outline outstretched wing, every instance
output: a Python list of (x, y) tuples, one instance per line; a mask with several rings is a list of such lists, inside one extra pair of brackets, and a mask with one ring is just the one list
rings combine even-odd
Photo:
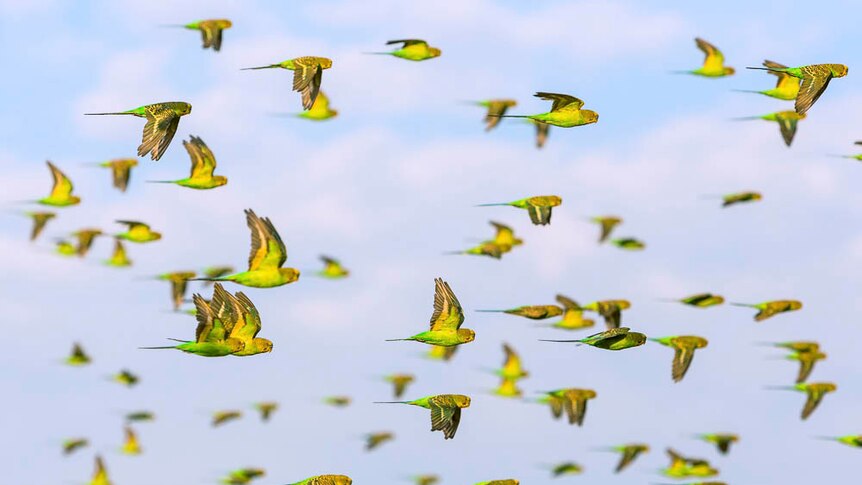
[(604, 218), (600, 220), (601, 230), (599, 241), (601, 243), (607, 240), (614, 228), (618, 223), (616, 220), (608, 218)]
[(242, 312), (237, 320), (237, 324), (230, 333), (230, 336), (244, 341), (250, 341), (255, 338), (260, 331), (262, 326), (259, 313), (251, 300), (242, 292), (235, 293), (235, 299), (240, 305)]
[(580, 311), (582, 309), (577, 302), (559, 293), (556, 297), (556, 301), (562, 305), (566, 310)]
[(323, 69), (318, 60), (314, 58), (301, 58), (294, 61), (295, 69), (294, 68), (293, 90), (301, 93), (303, 109), (308, 110), (312, 107), (320, 89)]
[(504, 343), (503, 348), (505, 356), (503, 364), (503, 374), (516, 374), (520, 373), (522, 369), (521, 365), (521, 361), (517, 353), (508, 344)]
[(142, 142), (138, 149), (138, 156), (143, 156), (150, 152), (152, 160), (158, 161), (166, 150), (173, 138), (177, 130), (180, 117), (175, 111), (167, 107), (155, 105), (148, 108), (145, 113), (147, 121), (144, 127)]
[(808, 418), (814, 411), (818, 406), (822, 400), (825, 394), (821, 391), (817, 390), (807, 392), (807, 399), (801, 414), (801, 417), (803, 420)]
[(573, 96), (565, 94), (542, 92), (537, 92), (534, 96), (544, 100), (553, 101), (551, 111), (556, 111), (570, 105), (575, 109), (580, 109), (585, 103), (581, 100)]
[(694, 353), (694, 349), (687, 347), (675, 347), (675, 353), (672, 368), (672, 377), (675, 383), (681, 381), (685, 375), (692, 361)]
[(249, 257), (249, 271), (261, 269), (275, 269), (279, 268), (283, 265), (287, 258), (286, 248), (278, 233), (268, 218), (261, 219), (250, 209), (246, 209), (247, 220), (247, 224), (251, 232), (251, 251)]
[(550, 125), (534, 121), (536, 128), (536, 144), (537, 148), (542, 148), (546, 142), (550, 129)]
[(211, 330), (212, 332), (214, 321), (214, 314), (212, 309), (210, 306), (202, 296), (198, 294), (193, 294), (193, 300), (196, 310), (195, 316), (197, 320), (196, 334), (195, 341), (199, 343), (208, 341)]
[(463, 310), (457, 298), (451, 289), (449, 285), (440, 278), (435, 278), (434, 310), (430, 322), (430, 328), (432, 331), (443, 330), (455, 330), (459, 329), (464, 320)]
[(632, 463), (637, 457), (640, 453), (640, 449), (631, 446), (627, 447), (623, 450), (622, 456), (616, 468), (615, 467), (615, 472), (618, 473), (624, 469)]
[(724, 60), (724, 56), (715, 46), (700, 38), (696, 38), (695, 41), (698, 48), (706, 55), (703, 64), (703, 68), (707, 70), (719, 70), (723, 68)]
[(402, 47), (403, 48), (415, 45), (426, 45), (427, 47), (427, 42), (423, 40), (419, 39), (402, 39), (400, 40), (391, 40), (386, 42), (386, 45), (403, 44)]
[(819, 98), (827, 88), (832, 78), (831, 70), (826, 66), (806, 66), (802, 68), (804, 76), (803, 76), (795, 103), (795, 109), (798, 114), (805, 114)]
[(189, 141), (183, 141), (183, 144), (187, 151), (191, 160), (191, 167), (190, 178), (211, 178), (216, 166), (216, 161), (214, 155), (201, 138), (192, 135)]
[(430, 408), (431, 414), (431, 422), (432, 424), (431, 431), (442, 431), (444, 434), (444, 439), (450, 439), (455, 436), (460, 421), (461, 413), (461, 408), (454, 406), (439, 406), (431, 404)]
[(781, 134), (784, 141), (787, 146), (790, 146), (797, 130), (797, 126), (799, 118), (795, 116), (785, 116), (779, 115), (775, 117), (779, 125)]
[[(766, 72), (777, 77), (776, 88), (780, 89), (789, 84), (799, 84), (800, 80), (784, 72), (769, 70)], [(786, 69), (788, 66), (769, 60), (765, 60), (762, 64), (765, 67), (772, 69)]]
[(51, 172), (53, 180), (53, 186), (49, 197), (54, 198), (60, 198), (65, 199), (72, 193), (73, 187), (71, 180), (51, 162), (47, 160), (47, 164)]
[(531, 221), (535, 225), (546, 225), (550, 223), (552, 212), (552, 208), (545, 206), (528, 205), (527, 208)]
[(800, 367), (796, 381), (797, 385), (799, 383), (805, 382), (808, 378), (813, 370), (814, 366), (816, 362), (816, 358), (810, 356), (805, 354), (801, 354), (798, 359), (800, 363)]

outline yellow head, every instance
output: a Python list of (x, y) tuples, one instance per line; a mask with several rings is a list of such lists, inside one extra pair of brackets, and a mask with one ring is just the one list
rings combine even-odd
[(848, 66), (841, 64), (830, 64), (829, 66), (833, 77), (843, 77), (847, 75), (849, 69)]
[(725, 67), (724, 70), (724, 75), (732, 75), (735, 73), (735, 69), (732, 67)]
[(273, 348), (273, 344), (269, 339), (256, 338), (253, 340), (255, 348), (262, 353), (266, 353), (271, 352)]
[(227, 177), (219, 175), (215, 175), (214, 177), (213, 175), (213, 181), (216, 187), (217, 186), (221, 186), (226, 185), (228, 181)]
[(298, 280), (300, 276), (300, 271), (293, 268), (279, 268), (279, 273), (281, 277), (286, 283), (290, 283), (294, 282)]
[(431, 57), (439, 57), (442, 53), (442, 52), (439, 48), (433, 47), (429, 47), (428, 49), (430, 58)]
[(475, 340), (475, 332), (471, 329), (458, 329), (457, 333), (459, 341), (462, 343), (467, 343), (471, 342)]
[(585, 123), (586, 124), (590, 124), (595, 123), (599, 120), (599, 115), (595, 111), (589, 110), (580, 110), (581, 114)]
[(469, 396), (461, 395), (452, 395), (453, 402), (460, 408), (465, 408), (469, 407), (471, 403), (471, 399)]

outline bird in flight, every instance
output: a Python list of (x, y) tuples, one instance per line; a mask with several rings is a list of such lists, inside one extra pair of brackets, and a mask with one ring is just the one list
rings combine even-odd
[(104, 261), (104, 265), (115, 267), (127, 267), (132, 265), (132, 261), (128, 258), (123, 244), (121, 238), (114, 238), (114, 249), (110, 258)]
[(464, 319), (464, 314), (460, 303), (448, 284), (440, 278), (435, 278), (434, 310), (430, 322), (430, 330), (420, 333), (408, 338), (400, 339), (391, 339), (387, 341), (416, 341), (427, 344), (450, 347), (472, 342), (475, 338), (475, 332), (470, 329), (461, 329)]
[(762, 200), (762, 196), (759, 192), (747, 191), (731, 193), (720, 196), (722, 200), (722, 208), (738, 204), (758, 201)]
[(624, 238), (618, 238), (610, 240), (611, 243), (621, 249), (633, 251), (645, 249), (646, 245), (645, 243), (637, 239), (629, 237)]
[(729, 76), (735, 74), (735, 69), (724, 65), (725, 60), (722, 52), (713, 45), (706, 41), (700, 38), (695, 38), (696, 45), (705, 55), (704, 61), (701, 67), (693, 70), (685, 71), (676, 71), (676, 73), (685, 74), (690, 74), (712, 78), (716, 78)]
[(122, 192), (126, 192), (129, 182), (132, 169), (138, 165), (138, 160), (134, 158), (124, 158), (120, 159), (115, 159), (94, 164), (96, 166), (104, 168), (108, 168), (111, 170), (113, 187), (114, 187)]
[(531, 220), (534, 225), (546, 225), (551, 222), (552, 208), (561, 205), (562, 200), (559, 196), (553, 195), (546, 196), (535, 196), (504, 203), (500, 203), (480, 204), (479, 207), (497, 206), (510, 206), (527, 210)]
[(583, 468), (578, 464), (574, 462), (563, 462), (552, 467), (551, 472), (552, 477), (558, 477), (568, 475), (577, 475), (583, 473)]
[[(736, 90), (742, 92), (757, 93), (783, 100), (792, 101), (796, 99), (799, 91), (801, 80), (785, 72), (769, 70), (769, 74), (775, 75), (777, 79), (775, 87), (771, 89), (759, 91), (755, 90)], [(783, 69), (789, 67), (769, 60), (764, 60), (762, 65), (768, 69)]]
[(628, 300), (599, 300), (584, 305), (581, 309), (595, 312), (602, 316), (608, 329), (619, 328), (621, 324), (622, 311), (630, 308), (631, 304)]
[(366, 451), (371, 451), (375, 449), (384, 443), (392, 440), (396, 437), (393, 433), (389, 432), (379, 432), (377, 433), (372, 433), (365, 436), (366, 443), (365, 447)]
[(183, 141), (184, 146), (189, 155), (191, 163), (191, 169), (189, 177), (171, 181), (150, 181), (154, 183), (170, 183), (193, 189), (204, 190), (216, 188), (227, 184), (228, 180), (227, 177), (220, 175), (214, 175), (214, 171), (216, 167), (216, 160), (214, 155), (201, 138), (192, 135), (189, 141)]
[(388, 45), (402, 44), (400, 48), (390, 52), (373, 52), (367, 54), (386, 55), (390, 55), (404, 59), (414, 61), (421, 61), (430, 59), (441, 56), (442, 51), (438, 48), (429, 46), (426, 41), (418, 39), (402, 39), (400, 40), (391, 40), (385, 43)]
[(377, 402), (387, 404), (405, 404), (422, 407), (431, 411), (431, 431), (442, 431), (446, 440), (454, 438), (460, 422), (461, 416), (461, 410), (470, 406), (471, 400), (469, 396), (454, 394), (444, 394), (440, 395), (429, 396), (410, 401), (384, 402)]
[(699, 293), (679, 299), (662, 300), (664, 301), (677, 302), (689, 306), (700, 308), (706, 308), (723, 304), (725, 300), (722, 296), (710, 293)]
[(769, 387), (766, 389), (781, 390), (788, 390), (806, 393), (806, 401), (801, 413), (801, 419), (806, 420), (817, 408), (826, 394), (837, 391), (837, 385), (830, 382), (818, 382), (816, 383), (800, 383), (793, 386), (781, 386)]
[(40, 235), (49, 221), (56, 217), (56, 213), (44, 211), (36, 211), (30, 212), (23, 213), (32, 220), (32, 227), (30, 235), (30, 241), (35, 241)]
[(324, 57), (306, 56), (286, 60), (279, 63), (262, 66), (247, 68), (242, 70), (256, 70), (278, 68), (290, 70), (294, 71), (293, 84), (292, 90), (301, 94), (302, 104), (304, 110), (310, 110), (314, 104), (320, 90), (323, 70), (328, 69), (332, 67), (332, 60)]
[(73, 185), (70, 179), (51, 162), (47, 160), (47, 164), (51, 172), (53, 180), (53, 185), (50, 193), (48, 196), (35, 201), (40, 204), (55, 207), (66, 207), (76, 205), (81, 202), (81, 198), (72, 194), (73, 190)]
[(125, 440), (122, 446), (120, 451), (124, 454), (129, 455), (136, 455), (141, 454), (142, 450), (138, 441), (136, 434), (132, 428), (127, 425), (124, 429)]
[(189, 280), (195, 277), (196, 273), (192, 271), (174, 271), (176, 272), (164, 273), (156, 276), (155, 279), (169, 282), (171, 287), (171, 299), (174, 311), (177, 311), (181, 307), (184, 300)]
[(757, 309), (758, 312), (753, 319), (757, 322), (765, 320), (779, 314), (799, 310), (803, 307), (802, 302), (795, 300), (774, 300), (755, 304), (737, 303), (731, 303), (731, 305)]
[(477, 312), (490, 313), (503, 313), (522, 317), (534, 320), (540, 320), (559, 316), (563, 314), (563, 308), (556, 305), (530, 305), (528, 306), (521, 306), (513, 308), (501, 310), (476, 310)]
[(590, 221), (600, 225), (601, 230), (598, 242), (601, 243), (606, 242), (614, 229), (623, 222), (622, 218), (615, 216), (597, 216), (590, 218)]
[(72, 438), (64, 441), (62, 445), (63, 454), (67, 456), (73, 453), (79, 449), (89, 446), (89, 441), (84, 438)]
[(554, 417), (558, 418), (562, 415), (562, 411), (565, 411), (570, 425), (576, 424), (581, 427), (587, 410), (587, 401), (596, 398), (598, 394), (593, 390), (589, 389), (567, 388), (551, 391), (544, 393), (547, 396), (548, 402), (551, 406)]
[(138, 221), (124, 220), (116, 220), (118, 224), (126, 225), (129, 229), (125, 232), (114, 235), (116, 238), (125, 240), (136, 243), (146, 243), (160, 240), (162, 236), (161, 233), (151, 230), (149, 225)]
[(345, 268), (344, 268), (338, 260), (329, 256), (321, 255), (320, 260), (324, 263), (324, 267), (316, 275), (329, 279), (339, 279), (346, 278), (351, 273)]
[(498, 125), (502, 116), (506, 113), (508, 109), (517, 105), (517, 101), (510, 99), (492, 99), (474, 102), (475, 105), (486, 108), (487, 113), (484, 119), (486, 125), (485, 132), (490, 131)]
[(95, 113), (89, 113), (85, 115), (130, 115), (145, 118), (146, 122), (143, 132), (142, 142), (139, 146), (137, 152), (138, 156), (144, 156), (149, 153), (152, 160), (156, 161), (160, 159), (167, 149), (177, 130), (181, 117), (190, 114), (193, 106), (185, 102), (164, 102), (147, 105), (121, 112)]
[(330, 108), (330, 101), (323, 91), (319, 91), (315, 100), (310, 109), (301, 112), (295, 115), (296, 116), (313, 121), (324, 121), (335, 117), (338, 115), (338, 111)]
[(233, 23), (227, 19), (208, 19), (206, 20), (201, 20), (182, 25), (170, 25), (166, 27), (180, 27), (192, 30), (200, 30), (202, 38), (202, 48), (206, 49), (210, 48), (217, 52), (220, 51), (223, 37), (223, 31), (231, 27)]
[(563, 308), (563, 312), (561, 320), (552, 324), (552, 327), (564, 330), (578, 330), (594, 326), (594, 320), (590, 319), (585, 319), (583, 316), (584, 309), (575, 301), (559, 293), (556, 297), (557, 302), (561, 304)]
[(76, 342), (73, 345), (72, 351), (65, 361), (66, 364), (74, 367), (78, 367), (90, 364), (91, 363), (91, 359), (80, 344)]
[(574, 343), (584, 344), (602, 349), (616, 351), (635, 347), (643, 345), (647, 339), (646, 335), (638, 332), (631, 332), (628, 327), (618, 327), (597, 333), (582, 339), (572, 340), (550, 340), (540, 339), (540, 341)]
[(744, 121), (745, 120), (763, 120), (775, 122), (778, 124), (782, 138), (786, 146), (790, 147), (795, 136), (799, 121), (805, 119), (806, 114), (799, 114), (793, 110), (787, 110), (756, 116), (736, 118), (736, 120)]
[(586, 125), (596, 123), (600, 117), (595, 111), (582, 109), (585, 103), (580, 99), (570, 95), (566, 94), (543, 92), (536, 92), (534, 96), (546, 101), (552, 101), (552, 106), (549, 112), (532, 115), (501, 115), (498, 117), (525, 118), (537, 122), (564, 128), (568, 128)]
[(211, 423), (211, 427), (217, 427), (222, 425), (228, 422), (238, 419), (242, 417), (242, 412), (235, 410), (226, 410), (213, 413)]
[(265, 476), (265, 470), (258, 468), (242, 468), (231, 471), (222, 481), (225, 485), (245, 485), (249, 483), (253, 480)]
[(103, 460), (99, 454), (95, 458), (95, 470), (92, 478), (88, 485), (112, 485), (106, 468), (104, 464)]
[(265, 402), (259, 402), (254, 404), (255, 409), (259, 412), (261, 416), (261, 420), (264, 422), (268, 422), (273, 414), (278, 408), (278, 403), (273, 401), (267, 401)]
[(383, 380), (392, 384), (394, 397), (395, 399), (402, 397), (408, 386), (414, 382), (415, 378), (412, 374), (403, 374), (397, 373), (385, 376)]
[(725, 455), (729, 453), (730, 447), (733, 443), (737, 443), (739, 440), (739, 435), (728, 433), (709, 433), (697, 435), (697, 438), (701, 440), (715, 445), (720, 454)]
[(676, 478), (697, 477), (701, 477), (705, 478), (714, 476), (718, 474), (720, 470), (714, 469), (707, 460), (696, 458), (684, 457), (669, 447), (666, 451), (671, 461), (670, 466), (661, 471), (668, 477)]
[(692, 362), (695, 350), (707, 347), (708, 342), (705, 338), (697, 336), (667, 336), (669, 337), (653, 338), (649, 339), (675, 350), (672, 366), (672, 377), (675, 383), (682, 380)]
[(781, 73), (801, 79), (798, 93), (795, 99), (795, 110), (799, 115), (804, 115), (825, 91), (832, 79), (846, 76), (848, 72), (848, 66), (841, 64), (818, 64), (796, 67), (747, 67), (751, 69), (766, 70), (772, 73)]
[(311, 477), (301, 481), (292, 483), (287, 485), (352, 485), (352, 480), (350, 477), (343, 475), (320, 475), (318, 476)]
[(628, 444), (602, 449), (599, 451), (612, 451), (620, 454), (620, 460), (615, 468), (614, 472), (619, 473), (633, 463), (640, 454), (649, 452), (649, 445), (640, 443), (635, 443), (633, 444)]

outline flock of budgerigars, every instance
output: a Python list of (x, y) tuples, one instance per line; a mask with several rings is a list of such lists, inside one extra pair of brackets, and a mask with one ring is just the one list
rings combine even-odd
[[(165, 273), (157, 277), (170, 283), (174, 311), (181, 311), (189, 281), (214, 282), (210, 299), (196, 293), (187, 312), (197, 317), (194, 339), (152, 349), (174, 349), (204, 357), (249, 356), (272, 351), (274, 342), (258, 336), (263, 320), (249, 297), (242, 292), (230, 293), (221, 282), (257, 288), (272, 288), (297, 282), (301, 272), (285, 266), (288, 253), (274, 223), (249, 209), (244, 212), (252, 240), (247, 271), (239, 272), (228, 266), (206, 268), (200, 276), (194, 272)], [(594, 327), (594, 320), (585, 317), (586, 311), (600, 315), (608, 329), (582, 339), (550, 340), (588, 345), (603, 351), (620, 351), (644, 345), (648, 340), (672, 349), (671, 376), (676, 383), (684, 378), (698, 349), (706, 348), (709, 340), (699, 335), (678, 335), (652, 338), (622, 326), (622, 316), (631, 303), (619, 298), (582, 304), (558, 294), (557, 305), (533, 305), (493, 311), (535, 320), (561, 317), (550, 326), (570, 332)], [(782, 100), (795, 101), (795, 108), (758, 117), (778, 123), (785, 143), (790, 146), (799, 121), (825, 91), (831, 79), (845, 76), (849, 68), (838, 63), (788, 67), (766, 60), (761, 68), (778, 79), (774, 88), (755, 92)], [(462, 327), (465, 315), (454, 291), (442, 278), (436, 278), (430, 329), (402, 339), (431, 345), (428, 357), (448, 361), (459, 346), (474, 341), (475, 331)], [(598, 113), (583, 109), (584, 102), (569, 94), (538, 92), (536, 96), (552, 102), (550, 112), (527, 116), (506, 115), (516, 102), (510, 99), (493, 99), (476, 103), (486, 109), (486, 130), (492, 130), (505, 117), (524, 117), (536, 126), (537, 146), (544, 145), (550, 126), (569, 128), (598, 122)], [(303, 110), (299, 117), (322, 122), (338, 115), (321, 89), (323, 71), (333, 67), (333, 61), (324, 57), (305, 56), (250, 69), (279, 68), (293, 70), (293, 90), (300, 93)], [(191, 104), (170, 100), (103, 115), (132, 115), (146, 119), (138, 154), (158, 161), (169, 147), (182, 117), (192, 113)], [(785, 350), (787, 358), (798, 362), (799, 370), (795, 385), (779, 387), (805, 395), (800, 419), (807, 419), (837, 386), (830, 382), (808, 380), (816, 363), (827, 356), (814, 341), (771, 342), (767, 344)], [(422, 407), (430, 413), (431, 431), (440, 431), (444, 440), (455, 438), (464, 410), (472, 404), (469, 395), (439, 394), (395, 403)], [(213, 189), (227, 184), (227, 177), (215, 174), (216, 158), (201, 138), (193, 136), (183, 143), (191, 159), (190, 177), (168, 182), (194, 189)], [(585, 419), (588, 401), (598, 396), (593, 389), (565, 388), (545, 392), (537, 401), (549, 407), (553, 417), (581, 427)], [(127, 231), (113, 235), (115, 252), (105, 263), (119, 268), (132, 265), (124, 245), (157, 242), (162, 236), (143, 222), (121, 220)], [(707, 479), (720, 473), (707, 459), (686, 457), (668, 447), (669, 464), (662, 473), (673, 479)], [(497, 372), (501, 383), (494, 393), (500, 397), (522, 399), (518, 381), (528, 376), (515, 349), (504, 343), (504, 364)], [(458, 253), (499, 258), (523, 243), (509, 226), (493, 221), (494, 237)], [(553, 208), (563, 204), (559, 195), (538, 195), (502, 204), (526, 210), (533, 225), (550, 225)], [(47, 162), (55, 183), (49, 195), (35, 202), (44, 206), (64, 208), (80, 204), (70, 179), (54, 164)], [(718, 49), (702, 39), (696, 39), (697, 47), (707, 55), (701, 68), (681, 72), (715, 79), (735, 74)], [(643, 250), (646, 244), (637, 239), (611, 237), (622, 219), (613, 215), (592, 218), (599, 231), (599, 243), (609, 242), (625, 250)], [(73, 239), (58, 239), (56, 249), (62, 256), (86, 256), (95, 238), (107, 234), (98, 229), (82, 229), (72, 234)], [(389, 54), (412, 62), (440, 57), (441, 51), (416, 38), (387, 42), (400, 46)], [(224, 30), (232, 26), (228, 19), (193, 22), (182, 27), (201, 31), (204, 49), (220, 50)], [(753, 320), (758, 322), (802, 308), (800, 300), (779, 300), (743, 305), (757, 310)], [(111, 170), (114, 187), (125, 192), (138, 159), (115, 159), (99, 165)], [(132, 424), (155, 419), (153, 412), (141, 411), (126, 415), (124, 454), (138, 454), (141, 450)], [(615, 471), (622, 472), (642, 454), (651, 451), (646, 443), (628, 443), (606, 448), (620, 455)], [(725, 303), (721, 295), (702, 293), (672, 301), (702, 309)], [(740, 437), (732, 433), (706, 433), (697, 437), (713, 445), (724, 455)], [(263, 469), (245, 468), (228, 473), (222, 483), (246, 484), (265, 474)], [(353, 479), (342, 474), (312, 476), (294, 484), (321, 485), (350, 485)], [(350, 274), (336, 259), (324, 256), (320, 276), (337, 280)], [(56, 213), (33, 210), (31, 240), (36, 240)], [(387, 376), (399, 400), (416, 377), (408, 373)], [(762, 198), (756, 191), (723, 195), (723, 206), (755, 202)], [(98, 455), (91, 485), (109, 485), (111, 481), (102, 458)], [(583, 473), (580, 464), (566, 461), (551, 468), (552, 477)], [(77, 342), (66, 362), (74, 366), (88, 365), (91, 359)], [(390, 432), (367, 435), (366, 447), (369, 451), (394, 438)], [(70, 438), (62, 445), (65, 455), (88, 446), (87, 438)], [(279, 409), (277, 402), (260, 402), (255, 405), (265, 422)], [(241, 416), (239, 411), (223, 411), (213, 415), (213, 427)], [(126, 369), (113, 377), (120, 384), (133, 387), (139, 379)], [(827, 438), (851, 446), (862, 447), (862, 434)], [(350, 405), (350, 396), (330, 396), (324, 402), (339, 407)], [(415, 484), (428, 485), (441, 481), (436, 475), (414, 476)], [(510, 485), (520, 483), (516, 478), (490, 480), (481, 484)], [(700, 481), (701, 485), (724, 483)]]

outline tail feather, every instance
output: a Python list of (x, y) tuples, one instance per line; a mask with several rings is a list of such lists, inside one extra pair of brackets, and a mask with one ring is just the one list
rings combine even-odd
[(408, 404), (411, 402), (409, 401), (377, 401), (371, 403), (380, 404)]
[(752, 308), (757, 308), (757, 306), (756, 305), (743, 303), (730, 302), (730, 305), (734, 306)]
[(486, 116), (490, 117), (505, 118), (531, 118), (531, 115), (504, 115), (489, 114)]
[(363, 52), (363, 54), (368, 55), (392, 55), (392, 52)]
[(191, 278), (186, 281), (207, 281), (211, 282), (224, 281), (229, 281), (227, 278), (223, 277), (199, 277), (195, 278)]
[(252, 67), (246, 68), (242, 68), (239, 70), (257, 70), (275, 68), (280, 67), (280, 65), (278, 64), (271, 64), (271, 65)]
[(156, 349), (174, 349), (177, 347), (173, 346), (156, 346), (154, 347), (139, 347), (139, 349), (145, 349), (149, 350)]
[(176, 183), (175, 181), (167, 180), (147, 180), (146, 183), (154, 183), (167, 184), (171, 184)]
[(563, 340), (543, 339), (538, 339), (538, 341), (549, 342), (571, 343), (582, 343), (581, 340)]
[(736, 92), (751, 93), (762, 94), (762, 91), (754, 90), (745, 90), (737, 89), (733, 89), (730, 91)]
[(762, 119), (762, 117), (760, 116), (748, 116), (746, 117), (740, 117), (730, 118), (731, 121), (742, 121), (755, 120)]
[(399, 339), (386, 339), (385, 341), (391, 342), (396, 341), (410, 341), (415, 340), (412, 338), (403, 338)]
[(671, 74), (691, 74), (691, 71), (689, 70), (677, 70), (675, 71), (668, 71), (670, 75)]
[(87, 116), (94, 115), (98, 116), (103, 115), (130, 115), (135, 114), (130, 111), (125, 111), (123, 112), (113, 112), (93, 113), (86, 113), (83, 115), (89, 115)]
[(508, 203), (491, 203), (487, 204), (479, 204), (474, 207), (481, 207), (500, 206), (506, 206), (511, 205)]
[(478, 309), (480, 310), (475, 310), (476, 312), (491, 313), (503, 313), (506, 311), (504, 310), (496, 310), (482, 309)]
[(746, 69), (756, 70), (760, 70), (773, 71), (780, 72), (780, 70), (764, 67), (746, 67)]

